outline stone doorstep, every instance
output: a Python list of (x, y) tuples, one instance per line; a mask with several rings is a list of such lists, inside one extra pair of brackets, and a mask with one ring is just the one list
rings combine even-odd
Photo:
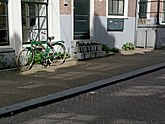
[(95, 51), (93, 52), (87, 52), (81, 53), (77, 53), (77, 56), (76, 56), (78, 60), (87, 59), (93, 58), (102, 57), (106, 55), (105, 52), (106, 51)]

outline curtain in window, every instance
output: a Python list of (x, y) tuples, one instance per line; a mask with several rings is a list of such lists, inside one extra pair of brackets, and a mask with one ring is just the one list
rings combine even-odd
[(108, 0), (108, 15), (124, 15), (124, 0)]

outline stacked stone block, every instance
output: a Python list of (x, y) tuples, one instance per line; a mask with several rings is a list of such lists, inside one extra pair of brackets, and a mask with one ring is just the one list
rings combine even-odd
[(94, 58), (101, 57), (105, 56), (105, 51), (102, 51), (102, 47), (101, 44), (94, 41), (76, 41), (72, 47), (73, 47), (73, 56), (79, 60)]

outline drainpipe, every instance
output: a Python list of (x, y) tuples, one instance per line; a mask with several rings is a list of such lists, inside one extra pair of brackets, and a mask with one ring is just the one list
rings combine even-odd
[(159, 14), (160, 8), (160, 0), (158, 0), (157, 7), (157, 20), (156, 25), (160, 25), (159, 19), (160, 13)]
[(138, 5), (138, 0), (136, 0), (135, 13), (135, 26), (134, 39), (135, 47), (137, 44), (137, 22), (138, 10), (137, 11)]

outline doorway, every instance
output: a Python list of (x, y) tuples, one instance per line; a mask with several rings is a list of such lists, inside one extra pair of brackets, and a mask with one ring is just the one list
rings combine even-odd
[(77, 39), (90, 39), (90, 32), (89, 28), (90, 24), (89, 25), (90, 21), (90, 0), (74, 0), (74, 37), (75, 41)]

